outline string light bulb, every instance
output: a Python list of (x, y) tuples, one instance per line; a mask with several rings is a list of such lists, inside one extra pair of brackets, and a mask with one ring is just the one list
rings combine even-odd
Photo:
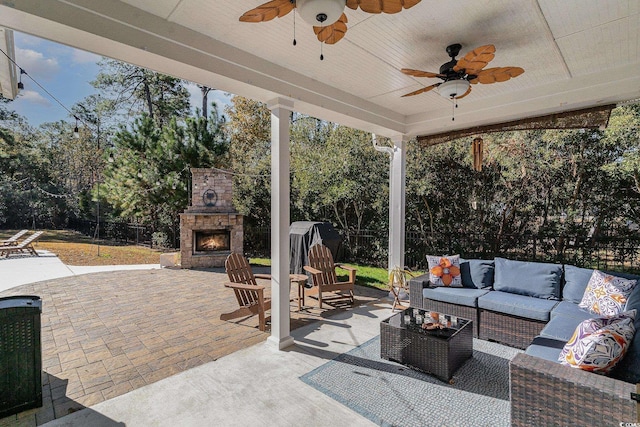
[(142, 178), (142, 169), (140, 168), (137, 173), (137, 177), (140, 178)]
[(26, 74), (26, 70), (25, 72), (24, 69), (20, 68), (20, 72), (19, 81), (17, 85), (17, 86), (19, 90), (23, 90), (24, 89), (24, 85), (21, 79), (22, 79), (22, 74)]
[(79, 139), (80, 137), (78, 125), (78, 120), (79, 120), (77, 116), (74, 116), (76, 123), (74, 128), (73, 133), (74, 138)]
[(110, 163), (114, 163), (114, 159), (115, 160), (112, 152), (109, 152), (108, 161)]

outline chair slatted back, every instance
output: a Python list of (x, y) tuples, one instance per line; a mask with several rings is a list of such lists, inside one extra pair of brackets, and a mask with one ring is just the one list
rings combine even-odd
[[(225, 268), (230, 282), (257, 286), (257, 283), (247, 259), (243, 255), (236, 253), (231, 253), (227, 258), (225, 262)], [(245, 290), (234, 289), (238, 303), (241, 307), (254, 305), (258, 304), (257, 293)]]
[(310, 248), (309, 255), (309, 265), (313, 268), (321, 271), (321, 274), (313, 275), (313, 281), (318, 281), (321, 283), (313, 283), (317, 285), (325, 285), (337, 283), (337, 278), (335, 270), (335, 266), (332, 254), (329, 248), (321, 244), (317, 244)]
[(26, 248), (27, 247), (37, 240), (43, 233), (43, 231), (38, 231), (33, 234), (17, 245), (17, 248), (22, 249)]
[(26, 229), (20, 231), (14, 235), (7, 239), (2, 242), (3, 244), (7, 245), (11, 244), (15, 242), (20, 238), (27, 233), (28, 233), (28, 230)]

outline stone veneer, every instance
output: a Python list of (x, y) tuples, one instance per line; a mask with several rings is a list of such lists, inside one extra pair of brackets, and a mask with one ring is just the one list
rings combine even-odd
[[(212, 169), (194, 169), (190, 170), (192, 175), (192, 204), (180, 216), (181, 256), (181, 268), (190, 268), (223, 267), (226, 257), (232, 252), (243, 253), (243, 216), (236, 212), (232, 199), (233, 190), (232, 181), (232, 175)], [(195, 231), (214, 231), (217, 230), (230, 230), (230, 251), (212, 251), (205, 253), (194, 254), (195, 244), (194, 237)]]

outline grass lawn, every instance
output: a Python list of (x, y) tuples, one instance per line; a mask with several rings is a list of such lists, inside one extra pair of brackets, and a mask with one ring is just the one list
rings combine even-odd
[[(161, 251), (153, 250), (143, 246), (119, 244), (115, 242), (101, 241), (98, 254), (98, 246), (92, 238), (71, 230), (45, 230), (44, 234), (36, 244), (36, 249), (43, 249), (53, 252), (67, 265), (82, 266), (112, 265), (149, 264), (158, 264)], [(388, 290), (388, 274), (387, 269), (357, 264), (348, 264), (357, 268), (356, 284), (366, 286)], [(250, 258), (251, 265), (267, 266), (271, 265), (270, 259), (264, 258)], [(20, 230), (0, 230), (0, 239), (8, 238)], [(347, 280), (347, 274), (338, 277), (342, 280)], [(338, 273), (342, 272), (338, 268)]]
[[(387, 270), (383, 268), (369, 266), (357, 264), (349, 263), (347, 264), (356, 268), (357, 268), (356, 280), (356, 284), (386, 290), (388, 289), (389, 276)], [(253, 265), (262, 266), (270, 266), (271, 264), (270, 259), (262, 258), (251, 258), (249, 262)], [(342, 280), (347, 280), (348, 276), (347, 275), (341, 276), (337, 276)], [(415, 276), (422, 274), (421, 272), (415, 272)], [(340, 273), (341, 269), (338, 269), (338, 273)]]
[[(159, 256), (161, 252), (137, 245), (125, 245), (107, 241), (101, 241), (98, 255), (98, 246), (92, 238), (73, 231), (65, 230), (46, 230), (36, 244), (36, 249), (43, 249), (53, 252), (67, 265), (82, 266), (111, 265), (152, 264), (159, 264)], [(20, 230), (0, 230), (0, 239), (8, 238)]]

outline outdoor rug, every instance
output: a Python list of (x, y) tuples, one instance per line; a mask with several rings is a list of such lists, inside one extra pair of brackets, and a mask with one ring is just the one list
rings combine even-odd
[(508, 363), (520, 350), (490, 342), (474, 339), (473, 355), (454, 375), (452, 385), (432, 376), (380, 358), (380, 338), (376, 337), (302, 376), (301, 380), (381, 426), (425, 427), (430, 426), (466, 426), (481, 427), (509, 426), (510, 420), (509, 393), (509, 374)]

